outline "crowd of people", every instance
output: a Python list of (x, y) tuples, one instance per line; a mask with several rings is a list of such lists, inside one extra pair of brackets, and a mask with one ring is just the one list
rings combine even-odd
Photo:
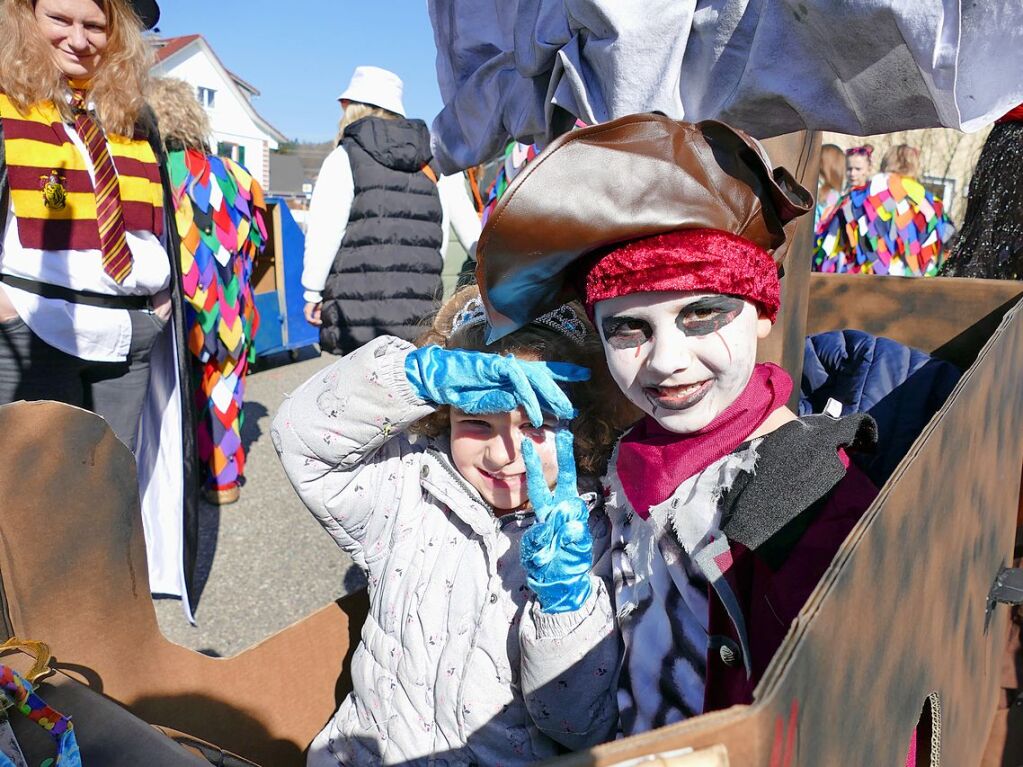
[[(439, 172), (426, 123), (406, 116), (401, 79), (385, 69), (360, 65), (339, 97), (342, 119), (311, 199), (302, 279), (306, 320), (320, 328), (320, 347), (336, 356), (286, 400), (273, 421), (272, 440), (295, 490), (324, 528), (367, 574), (370, 610), (351, 668), (353, 690), (309, 748), (310, 766), (407, 764), (428, 758), (454, 764), (524, 764), (749, 702), (797, 614), (896, 463), (959, 376), (951, 367), (930, 367), (934, 404), (900, 416), (897, 445), (885, 420), (831, 399), (796, 413), (788, 407), (795, 383), (783, 368), (756, 359), (782, 308), (778, 262), (790, 223), (815, 211), (815, 270), (879, 275), (1020, 278), (1023, 261), (1023, 113), (1015, 109), (992, 129), (973, 178), (966, 215), (957, 235), (940, 200), (920, 182), (920, 151), (902, 144), (888, 149), (875, 174), (872, 146), (823, 147), (817, 195), (769, 159), (758, 140), (721, 122), (687, 123), (649, 112), (572, 130), (547, 148), (511, 144), (485, 205), (474, 206), (462, 177)], [(246, 458), (241, 438), (245, 383), (258, 323), (250, 278), (267, 236), (262, 188), (241, 165), (211, 153), (209, 123), (190, 86), (180, 81), (150, 81), (146, 30), (160, 13), (154, 0), (0, 0), (0, 54), (0, 401), (53, 399), (95, 411), (136, 455), (153, 591), (189, 596), (197, 493), (218, 504), (237, 500)], [(450, 229), (485, 271), (443, 303), (441, 279)], [(858, 389), (893, 390), (915, 371), (886, 365), (880, 351), (869, 374), (850, 366), (827, 372), (835, 389), (855, 375)]]
[(822, 148), (815, 230), (814, 270), (829, 273), (856, 273), (898, 276), (936, 276), (941, 268), (955, 230), (941, 199), (921, 183), (920, 149), (904, 144), (893, 145), (884, 153), (878, 174), (874, 172), (873, 145), (867, 144), (850, 148), (844, 151), (846, 191), (841, 195), (840, 172), (843, 151), (833, 143)]

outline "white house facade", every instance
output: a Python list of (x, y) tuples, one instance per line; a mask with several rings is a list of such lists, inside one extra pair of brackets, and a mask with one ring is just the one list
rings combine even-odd
[(157, 62), (152, 70), (153, 75), (180, 78), (195, 87), (196, 96), (209, 114), (212, 130), (210, 144), (216, 154), (231, 157), (246, 167), (265, 189), (269, 188), (269, 154), (288, 138), (259, 115), (252, 103), (252, 97), (260, 95), (258, 90), (235, 74), (226, 69), (201, 35), (191, 35), (182, 37), (154, 39)]

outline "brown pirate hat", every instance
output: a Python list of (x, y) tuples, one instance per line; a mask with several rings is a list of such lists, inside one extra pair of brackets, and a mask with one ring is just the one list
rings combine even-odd
[(492, 212), (477, 245), (477, 279), (492, 327), (490, 341), (503, 336), (575, 295), (565, 275), (582, 256), (616, 244), (680, 230), (716, 230), (741, 237), (771, 253), (786, 241), (783, 225), (813, 208), (813, 197), (783, 168), (772, 168), (760, 144), (746, 134), (717, 121), (685, 124), (657, 114), (641, 114), (574, 131), (558, 138), (518, 174)]

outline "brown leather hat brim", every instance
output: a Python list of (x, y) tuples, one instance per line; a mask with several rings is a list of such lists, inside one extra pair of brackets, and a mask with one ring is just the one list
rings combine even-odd
[(760, 145), (747, 135), (720, 122), (682, 123), (658, 114), (642, 114), (574, 131), (558, 138), (518, 174), (489, 217), (477, 247), (477, 278), (492, 327), (489, 340), (500, 338), (573, 296), (565, 280), (566, 270), (584, 254), (621, 242), (682, 229), (710, 228), (737, 234), (772, 252), (785, 242), (784, 224), (813, 208), (813, 197), (783, 168), (772, 168)]

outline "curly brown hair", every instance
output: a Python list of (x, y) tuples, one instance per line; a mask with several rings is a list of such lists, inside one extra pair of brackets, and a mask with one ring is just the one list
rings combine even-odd
[[(142, 34), (141, 22), (126, 0), (95, 0), (107, 17), (107, 42), (97, 70), (90, 82), (90, 95), (105, 132), (131, 137), (145, 103), (143, 96), (153, 55)], [(64, 76), (55, 62), (50, 47), (39, 32), (34, 10), (35, 0), (0, 0), (0, 90), (24, 113), (36, 102), (51, 101), (67, 122), (74, 122), (70, 107), (65, 97), (67, 88)]]
[[(477, 286), (471, 285), (460, 289), (440, 308), (430, 327), (415, 343), (420, 347), (433, 344), (448, 349), (460, 349), (498, 354), (508, 354), (530, 360), (567, 362), (588, 368), (592, 372), (589, 381), (569, 384), (569, 397), (579, 413), (572, 423), (577, 468), (580, 474), (601, 476), (605, 471), (612, 446), (620, 434), (639, 417), (638, 411), (626, 400), (612, 380), (606, 366), (602, 345), (581, 304), (574, 302), (567, 304), (586, 329), (586, 340), (580, 345), (561, 333), (534, 322), (488, 345), (485, 338), (487, 327), (485, 323), (469, 325), (452, 332), (452, 321), (469, 301), (480, 296)], [(409, 430), (429, 437), (437, 437), (450, 431), (449, 407), (445, 406), (413, 425)]]
[(212, 132), (208, 115), (197, 99), (193, 87), (185, 81), (176, 78), (158, 77), (152, 79), (146, 99), (156, 114), (160, 133), (165, 145), (169, 148), (191, 149), (209, 154), (208, 138)]
[(880, 166), (881, 172), (888, 172), (911, 177), (915, 179), (919, 176), (921, 171), (920, 150), (915, 147), (905, 144), (891, 146), (884, 154)]

